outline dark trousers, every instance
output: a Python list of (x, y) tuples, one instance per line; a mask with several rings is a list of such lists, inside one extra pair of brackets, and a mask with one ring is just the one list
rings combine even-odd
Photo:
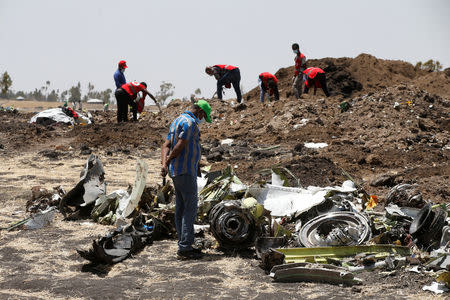
[[(273, 92), (274, 98), (275, 100), (279, 100), (279, 93), (278, 89), (277, 84), (272, 84), (274, 85), (269, 85), (269, 87)], [(261, 86), (260, 89), (260, 102), (264, 103), (264, 98), (265, 94), (269, 92), (267, 88)]]
[(217, 82), (217, 94), (218, 98), (222, 100), (222, 93), (223, 85), (230, 83), (232, 84), (234, 89), (236, 93), (238, 103), (241, 103), (242, 95), (241, 96), (240, 83), (241, 77), (239, 68), (237, 68), (230, 71), (227, 71)]
[(138, 112), (137, 108), (137, 104), (136, 102), (131, 100), (130, 107), (131, 105), (131, 111), (133, 115), (133, 120), (136, 121), (137, 121), (137, 112)]
[[(328, 97), (330, 96), (327, 86), (326, 78), (326, 74), (324, 73), (318, 73), (314, 79), (312, 79), (308, 78), (307, 80), (309, 85), (311, 86), (315, 85), (316, 80), (318, 80), (327, 98)], [(307, 94), (309, 90), (305, 83), (304, 93)]]
[(128, 120), (128, 106), (131, 101), (131, 98), (129, 94), (124, 90), (120, 88), (115, 91), (115, 96), (117, 103), (117, 119), (118, 123), (123, 122), (127, 122)]

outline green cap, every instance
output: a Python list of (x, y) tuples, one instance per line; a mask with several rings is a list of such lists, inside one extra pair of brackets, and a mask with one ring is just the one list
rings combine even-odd
[(210, 116), (211, 110), (210, 104), (207, 101), (203, 100), (199, 100), (194, 104), (200, 107), (206, 114), (206, 120), (208, 123), (212, 123)]

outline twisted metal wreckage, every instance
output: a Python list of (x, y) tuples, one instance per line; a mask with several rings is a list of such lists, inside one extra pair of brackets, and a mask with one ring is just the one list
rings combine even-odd
[[(233, 251), (255, 247), (257, 256), (261, 261), (261, 267), (276, 281), (310, 281), (347, 284), (362, 284), (354, 275), (363, 270), (378, 268), (395, 269), (418, 263), (424, 268), (439, 271), (437, 292), (446, 290), (450, 277), (450, 231), (447, 207), (443, 205), (433, 205), (424, 201), (413, 185), (401, 184), (394, 187), (387, 195), (384, 210), (373, 211), (378, 197), (369, 195), (352, 180), (343, 181), (343, 186), (303, 188), (292, 173), (282, 168), (272, 168), (272, 183), (259, 183), (249, 186), (243, 185), (230, 166), (221, 171), (208, 173), (199, 179), (198, 223), (203, 225), (195, 228), (208, 229), (217, 242), (220, 249)], [(173, 221), (174, 208), (173, 189), (169, 182), (155, 188), (145, 186), (149, 166), (142, 160), (137, 160), (135, 184), (126, 190), (117, 190), (107, 194), (103, 165), (97, 156), (90, 155), (81, 174), (79, 183), (67, 193), (59, 186), (53, 193), (37, 187), (33, 187), (33, 196), (27, 205), (34, 215), (10, 226), (7, 230), (19, 227), (33, 220), (35, 224), (27, 228), (39, 228), (50, 223), (57, 205), (67, 220), (88, 217), (101, 224), (117, 224), (118, 228), (109, 234), (94, 241), (91, 250), (77, 250), (81, 256), (96, 264), (112, 264), (120, 262), (158, 239), (176, 237)], [(407, 203), (415, 207), (398, 206)], [(342, 172), (346, 177), (351, 179), (349, 174)]]

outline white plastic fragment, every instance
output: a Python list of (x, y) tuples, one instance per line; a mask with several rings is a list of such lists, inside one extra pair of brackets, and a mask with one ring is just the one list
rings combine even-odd
[(306, 118), (302, 119), (301, 119), (299, 124), (297, 124), (293, 125), (294, 130), (295, 129), (299, 129), (297, 128), (305, 126), (308, 123), (309, 119), (304, 119)]
[(228, 145), (228, 146), (232, 144), (234, 140), (230, 138), (222, 140), (221, 140), (220, 144), (223, 145)]
[(407, 269), (407, 271), (412, 272), (419, 273), (420, 275), (421, 271), (419, 270), (419, 266), (414, 266), (414, 267)]
[(422, 287), (424, 288), (421, 289), (425, 291), (430, 291), (436, 294), (441, 294), (445, 292), (448, 292), (449, 290), (444, 283), (432, 282), (431, 285)]
[(324, 148), (328, 146), (328, 144), (326, 143), (319, 143), (308, 142), (304, 143), (304, 145), (306, 148), (317, 149)]

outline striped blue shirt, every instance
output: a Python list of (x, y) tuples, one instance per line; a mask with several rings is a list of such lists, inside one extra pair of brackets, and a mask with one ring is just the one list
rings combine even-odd
[(200, 130), (199, 132), (198, 120), (190, 111), (186, 111), (171, 123), (170, 130), (167, 138), (170, 142), (170, 150), (172, 151), (180, 138), (187, 140), (188, 142), (179, 155), (179, 156), (171, 160), (169, 166), (169, 173), (170, 177), (173, 177), (184, 174), (188, 174), (193, 176), (197, 176), (197, 169), (201, 154), (201, 150), (199, 140)]

